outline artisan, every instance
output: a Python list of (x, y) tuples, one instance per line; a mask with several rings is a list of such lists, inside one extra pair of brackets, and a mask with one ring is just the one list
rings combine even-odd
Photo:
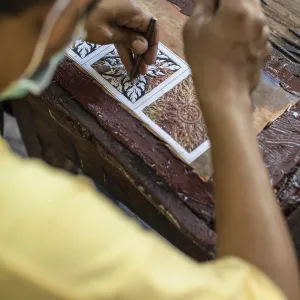
[[(221, 0), (218, 7), (214, 0), (198, 0), (194, 13), (184, 29), (186, 54), (192, 70), (200, 104), (205, 117), (212, 146), (215, 181), (217, 244), (217, 260), (200, 264), (185, 256), (154, 234), (145, 232), (127, 219), (99, 194), (88, 180), (59, 171), (33, 159), (24, 160), (11, 153), (4, 141), (0, 141), (0, 300), (116, 299), (146, 299), (259, 300), (300, 299), (298, 268), (292, 243), (275, 198), (257, 146), (255, 133), (252, 127), (250, 95), (258, 83), (262, 66), (269, 52), (269, 33), (259, 0)], [(145, 32), (152, 16), (137, 7), (133, 0), (0, 0), (0, 100), (24, 97), (29, 92), (37, 95), (48, 86), (67, 45), (75, 39), (82, 38), (100, 44), (115, 43), (128, 71), (132, 69), (132, 51), (145, 55), (139, 72), (145, 73), (148, 65), (154, 62), (157, 50), (158, 32), (154, 34), (153, 40), (148, 44), (140, 33)]]

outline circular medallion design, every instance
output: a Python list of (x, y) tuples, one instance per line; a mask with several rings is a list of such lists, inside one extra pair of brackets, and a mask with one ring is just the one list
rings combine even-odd
[(180, 107), (180, 109), (178, 111), (178, 116), (180, 119), (182, 121), (189, 124), (193, 124), (199, 121), (200, 121), (201, 115), (202, 115), (201, 112), (200, 108), (196, 105), (192, 104), (187, 104)]

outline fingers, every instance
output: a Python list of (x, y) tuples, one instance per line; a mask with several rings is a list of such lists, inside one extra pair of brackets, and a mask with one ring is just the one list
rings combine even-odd
[(148, 71), (148, 65), (143, 61), (142, 61), (139, 68), (139, 74), (144, 75), (146, 75)]
[(112, 31), (111, 43), (118, 44), (122, 45), (138, 54), (143, 54), (147, 51), (148, 47), (148, 43), (146, 39), (140, 34), (130, 29), (128, 29), (120, 27), (115, 27)]
[(267, 25), (263, 25), (265, 26), (262, 26), (258, 41), (258, 47), (261, 48), (265, 48), (268, 42), (269, 42), (270, 34), (270, 30), (268, 26)]
[(131, 72), (133, 68), (134, 62), (133, 55), (132, 51), (125, 46), (120, 44), (116, 44), (115, 46), (121, 59), (128, 74), (131, 74)]
[(225, 25), (233, 27), (245, 22), (250, 19), (258, 17), (260, 19), (263, 14), (263, 12), (260, 0), (220, 0), (219, 11), (218, 9), (218, 14), (220, 18)]
[(125, 9), (120, 10), (118, 14), (116, 16), (116, 23), (120, 26), (132, 29), (140, 33), (145, 34), (147, 31), (152, 15), (136, 6), (132, 7), (133, 6), (130, 6)]
[(151, 40), (149, 42), (148, 48), (146, 52), (143, 57), (144, 62), (148, 65), (154, 64), (157, 56), (158, 47), (159, 39), (159, 34), (158, 25), (156, 22), (155, 27), (152, 36)]
[(130, 72), (133, 66), (133, 59), (134, 55), (142, 55), (143, 59), (139, 71), (144, 75), (147, 71), (147, 66), (155, 63), (158, 48), (159, 32), (157, 23), (151, 38), (148, 42), (144, 37), (148, 29), (149, 24), (152, 18), (152, 15), (140, 9), (136, 4), (134, 0), (116, 0), (114, 1), (99, 1), (99, 4), (95, 10), (90, 15), (86, 27), (89, 33), (89, 41), (100, 44), (115, 44), (127, 71)]
[[(131, 74), (135, 61), (133, 56), (133, 52), (128, 48), (125, 46), (121, 44), (116, 44), (115, 46), (123, 63), (126, 70), (128, 74)], [(146, 61), (142, 61), (139, 68), (139, 74), (145, 75), (147, 73), (148, 69), (147, 64), (144, 62)]]
[(270, 35), (270, 30), (268, 26), (266, 25), (265, 25), (262, 30), (260, 39), (259, 39), (257, 47), (261, 52), (262, 64), (269, 58), (271, 50), (271, 45), (269, 41)]
[(262, 31), (266, 23), (266, 19), (261, 5), (260, 0), (221, 0), (220, 5), (214, 20), (214, 26), (222, 36), (230, 36), (239, 42), (252, 41), (255, 43), (261, 38)]
[(157, 56), (159, 36), (159, 32), (157, 24), (156, 24), (151, 38), (149, 42), (143, 36), (147, 32), (150, 21), (153, 16), (138, 9), (130, 10), (127, 14), (123, 12), (117, 19), (117, 24), (120, 25), (113, 30), (112, 42), (118, 45), (118, 51), (128, 73), (131, 72), (134, 63), (133, 54), (143, 55), (143, 59), (139, 68), (139, 74), (145, 75), (148, 70), (148, 65), (154, 64)]
[[(125, 12), (123, 9), (121, 13), (116, 16), (116, 21), (120, 28), (124, 28), (124, 27), (134, 33), (130, 40), (131, 46), (130, 48), (136, 53), (145, 55), (143, 57), (145, 64), (150, 65), (154, 63), (156, 59), (159, 40), (159, 33), (158, 24), (156, 23), (151, 39), (148, 43), (144, 37), (148, 29), (149, 24), (153, 16), (137, 7), (128, 7)], [(134, 35), (138, 42), (134, 45)], [(139, 44), (140, 40), (144, 42), (144, 44)], [(123, 40), (126, 40), (125, 36)]]
[[(254, 61), (254, 65), (255, 65), (261, 70), (269, 57), (271, 52), (271, 45), (269, 41), (270, 32), (269, 27), (265, 25), (262, 30), (261, 36), (257, 43), (256, 48), (256, 52), (254, 56), (258, 62)], [(252, 83), (252, 91), (256, 88), (259, 82), (261, 76), (261, 72), (257, 72), (255, 78), (253, 78)]]
[(157, 30), (154, 31), (152, 39), (149, 44), (145, 38), (141, 35), (130, 29), (126, 29), (119, 27), (113, 31), (112, 42), (117, 45), (118, 51), (128, 73), (130, 73), (133, 67), (133, 54), (143, 55), (143, 60), (140, 65), (139, 72), (143, 75), (147, 73), (147, 66), (155, 63), (156, 58), (157, 54), (158, 44), (151, 44), (153, 40), (155, 42), (158, 34)]

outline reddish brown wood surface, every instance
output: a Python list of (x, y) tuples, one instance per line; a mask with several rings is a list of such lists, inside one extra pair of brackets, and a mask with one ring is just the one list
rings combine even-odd
[[(43, 158), (49, 163), (56, 166), (73, 172), (80, 168), (102, 185), (143, 219), (180, 249), (189, 255), (199, 260), (204, 260), (210, 258), (214, 243), (215, 233), (200, 219), (179, 199), (171, 188), (142, 160), (103, 128), (55, 83), (41, 98), (28, 97), (27, 101), (14, 101), (14, 106), (25, 142), (31, 156)], [(282, 181), (277, 186), (277, 196), (284, 212), (288, 217), (297, 208), (300, 198), (300, 173), (297, 165), (285, 174)], [(292, 117), (300, 112), (299, 105), (281, 117), (264, 132), (268, 139), (268, 144), (261, 144), (270, 151), (270, 145), (276, 145), (275, 150), (282, 147), (286, 147), (286, 140), (293, 131), (280, 138), (277, 137), (278, 125), (282, 122), (288, 124)], [(295, 217), (291, 216), (290, 221), (291, 229), (294, 233), (299, 227)], [(291, 151), (288, 160), (296, 160), (299, 151)], [(299, 236), (295, 232), (294, 237), (296, 243), (300, 243)]]
[(100, 184), (117, 199), (122, 202), (153, 228), (182, 251), (194, 258), (201, 261), (211, 258), (213, 253), (215, 233), (208, 228), (206, 224), (184, 205), (172, 190), (146, 164), (112, 136), (103, 128), (77, 103), (55, 83), (39, 98), (29, 97), (25, 100), (13, 102), (14, 108), (26, 147), (30, 156), (41, 158), (50, 164), (63, 169), (74, 172), (79, 169)]
[[(193, 171), (190, 167), (174, 157), (165, 145), (144, 128), (141, 122), (130, 115), (114, 100), (100, 89), (89, 76), (82, 73), (70, 62), (66, 61), (60, 66), (56, 76), (56, 80), (78, 101), (92, 114), (96, 117), (100, 125), (107, 129), (117, 140), (121, 142), (137, 155), (163, 179), (181, 199), (198, 217), (202, 219), (212, 228), (214, 217), (212, 191), (212, 186), (210, 182), (206, 183), (201, 180)], [(267, 165), (271, 174), (275, 173), (278, 167), (284, 168), (282, 160), (275, 163)], [(270, 151), (268, 155), (273, 155)]]
[(172, 4), (166, 0), (137, 0), (140, 5), (143, 9), (147, 10), (157, 17), (160, 30), (160, 41), (175, 53), (180, 56), (184, 58), (184, 50), (182, 34), (182, 29), (185, 23), (188, 19), (188, 17), (184, 15)]
[[(271, 29), (283, 35), (289, 34), (288, 28), (294, 28), (300, 30), (300, 24), (299, 20), (300, 12), (300, 2), (296, 0), (267, 0), (268, 5), (263, 5), (265, 13), (268, 18)], [(192, 14), (193, 7), (196, 2), (195, 0), (168, 0), (175, 5), (185, 14), (189, 16)]]
[[(213, 249), (215, 237), (214, 228), (214, 218), (213, 187), (211, 182), (205, 183), (195, 174), (191, 168), (173, 156), (164, 143), (151, 134), (141, 123), (130, 115), (96, 85), (93, 80), (79, 71), (72, 63), (66, 61), (61, 64), (56, 75), (56, 84), (39, 99), (31, 97), (27, 99), (28, 107), (23, 107), (16, 102), (15, 107), (19, 114), (21, 129), (33, 122), (30, 128), (35, 129), (37, 135), (30, 135), (28, 130), (23, 129), (25, 139), (32, 155), (43, 158), (56, 166), (74, 170), (79, 167), (114, 194), (118, 198), (186, 253), (200, 260), (209, 258)], [(271, 178), (276, 186), (278, 197), (283, 210), (288, 217), (297, 208), (299, 200), (299, 192), (297, 167), (299, 146), (296, 140), (300, 140), (298, 112), (300, 114), (298, 105), (277, 120), (258, 137), (266, 165), (270, 172)], [(297, 79), (296, 73), (288, 69), (289, 75), (279, 78), (283, 86)], [(182, 45), (166, 38), (171, 49), (182, 49)], [(163, 0), (148, 1), (148, 6), (156, 5)], [(20, 112), (27, 110), (27, 115), (22, 117)], [(168, 4), (168, 9), (180, 12)], [(86, 110), (78, 108), (78, 101)], [(278, 4), (284, 0), (271, 1)], [(69, 95), (62, 91), (61, 85)], [(162, 20), (167, 24), (169, 20)], [(68, 160), (68, 167), (64, 164)], [(197, 251), (202, 254), (197, 256)], [(280, 15), (284, 15), (280, 9)]]
[(298, 162), (300, 158), (300, 102), (298, 102), (295, 106), (290, 108), (284, 115), (280, 117), (268, 128), (263, 131), (258, 137), (258, 139), (263, 156), (265, 164), (270, 173), (271, 183), (276, 186), (283, 178), (287, 174), (291, 171)]
[(184, 203), (189, 203), (189, 201), (196, 203), (199, 210), (195, 212), (199, 217), (210, 223), (213, 219), (213, 211), (212, 184), (203, 182), (193, 171), (192, 168), (185, 164), (174, 156), (161, 140), (157, 138), (146, 129), (141, 122), (133, 117), (125, 110), (113, 99), (96, 86), (92, 79), (88, 76), (82, 73), (70, 62), (67, 61), (61, 64), (55, 77), (58, 82), (78, 101), (94, 116), (102, 127), (109, 131), (112, 136), (130, 149), (133, 153), (139, 157), (160, 176), (163, 181), (171, 187)]

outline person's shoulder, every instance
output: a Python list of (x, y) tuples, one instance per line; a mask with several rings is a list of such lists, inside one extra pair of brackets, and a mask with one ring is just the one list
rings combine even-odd
[(77, 175), (72, 175), (64, 171), (52, 167), (38, 159), (26, 158), (20, 157), (12, 152), (6, 142), (2, 139), (0, 139), (0, 199), (3, 204), (6, 200), (12, 203), (17, 200), (20, 206), (25, 201), (38, 204), (42, 197), (45, 204), (47, 200), (52, 201), (70, 197), (79, 190), (87, 190), (92, 193), (95, 193), (92, 182), (83, 176)]
[[(77, 263), (96, 256), (99, 270), (109, 261), (116, 265), (129, 266), (132, 270), (132, 288), (125, 299), (140, 299), (135, 283), (152, 291), (146, 299), (186, 299), (187, 292), (194, 299), (210, 300), (214, 299), (225, 300), (229, 299), (252, 300), (285, 300), (283, 294), (265, 275), (253, 266), (238, 258), (228, 257), (205, 263), (198, 264), (183, 255), (153, 235), (146, 235), (130, 223), (106, 201), (98, 194), (89, 180), (57, 170), (35, 159), (23, 159), (12, 153), (4, 142), (0, 140), (0, 255), (0, 274), (1, 272), (1, 252), (3, 257), (10, 255), (40, 269), (40, 274), (49, 273), (49, 267), (60, 270), (59, 274), (55, 273), (59, 283), (79, 272), (76, 268), (86, 267)], [(110, 259), (105, 259), (99, 265), (99, 254), (105, 252), (103, 259), (109, 254)], [(52, 264), (48, 264), (49, 257), (54, 257)], [(95, 266), (97, 262), (92, 262), (88, 266)], [(129, 274), (127, 268), (123, 274)], [(100, 275), (99, 281), (105, 280)]]
[(9, 147), (4, 139), (0, 137), (0, 162), (2, 157), (3, 159), (3, 156), (8, 154), (10, 151), (9, 152)]

